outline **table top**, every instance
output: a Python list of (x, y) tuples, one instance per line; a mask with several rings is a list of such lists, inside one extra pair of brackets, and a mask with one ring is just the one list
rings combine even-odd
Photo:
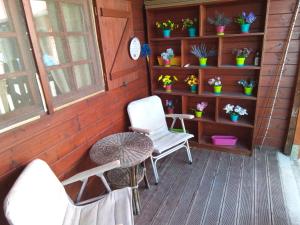
[(122, 133), (113, 134), (102, 139), (95, 143), (91, 149), (89, 154), (92, 161), (93, 161), (99, 165), (105, 164), (115, 160), (120, 160), (121, 168), (125, 168), (134, 166), (144, 161), (152, 155), (153, 149), (153, 144), (150, 138), (142, 134), (131, 132), (126, 132)]

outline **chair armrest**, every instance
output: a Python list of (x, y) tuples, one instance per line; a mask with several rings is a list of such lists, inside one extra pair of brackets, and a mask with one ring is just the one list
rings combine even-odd
[(168, 114), (164, 115), (168, 118), (170, 118), (177, 119), (175, 118), (182, 119), (193, 119), (194, 117), (194, 115), (188, 114)]
[(140, 133), (150, 135), (151, 134), (150, 130), (146, 129), (139, 128), (133, 127), (129, 127), (129, 131), (130, 129), (131, 131)]
[(78, 181), (83, 181), (88, 178), (92, 176), (98, 175), (98, 176), (103, 174), (105, 172), (120, 167), (120, 161), (118, 160), (111, 162), (104, 165), (100, 166), (84, 171), (73, 176), (63, 181), (62, 182), (63, 185), (66, 185), (77, 182)]

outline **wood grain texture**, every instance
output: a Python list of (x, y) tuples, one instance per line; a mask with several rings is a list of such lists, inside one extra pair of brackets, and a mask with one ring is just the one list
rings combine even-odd
[[(122, 87), (97, 95), (55, 112), (50, 115), (44, 116), (39, 120), (2, 134), (0, 136), (0, 202), (2, 202), (5, 196), (15, 180), (27, 163), (36, 158), (40, 158), (47, 161), (58, 177), (62, 179), (82, 170), (96, 166), (89, 159), (88, 152), (90, 148), (97, 140), (110, 134), (127, 130), (129, 123), (126, 110), (127, 104), (132, 101), (149, 95), (148, 88), (146, 63), (142, 58), (136, 63), (140, 66), (135, 80)], [(135, 21), (133, 28), (134, 33), (144, 41), (144, 29), (143, 18)], [(136, 0), (132, 0), (132, 8), (133, 16), (140, 17), (143, 15), (143, 5), (142, 1)], [(93, 195), (101, 192), (102, 188), (98, 186), (101, 182), (92, 179), (88, 186), (87, 191)], [(79, 185), (71, 185), (66, 188), (72, 197), (74, 197)], [(3, 215), (3, 210), (1, 210), (0, 219), (0, 225), (6, 225), (7, 223)], [(121, 64), (118, 68), (122, 68)]]

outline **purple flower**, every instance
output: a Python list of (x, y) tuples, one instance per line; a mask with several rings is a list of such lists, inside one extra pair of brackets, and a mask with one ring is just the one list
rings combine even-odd
[(242, 13), (242, 17), (245, 18), (246, 18), (247, 15), (246, 12), (243, 11)]
[(247, 17), (247, 14), (245, 18), (244, 16), (246, 23), (251, 24), (256, 20), (256, 17), (254, 13), (252, 12), (250, 12)]

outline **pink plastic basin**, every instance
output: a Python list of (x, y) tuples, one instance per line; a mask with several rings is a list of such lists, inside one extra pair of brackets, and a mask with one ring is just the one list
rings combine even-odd
[(214, 135), (210, 138), (212, 138), (212, 143), (215, 145), (223, 145), (232, 146), (236, 145), (238, 138), (234, 136), (220, 135)]

